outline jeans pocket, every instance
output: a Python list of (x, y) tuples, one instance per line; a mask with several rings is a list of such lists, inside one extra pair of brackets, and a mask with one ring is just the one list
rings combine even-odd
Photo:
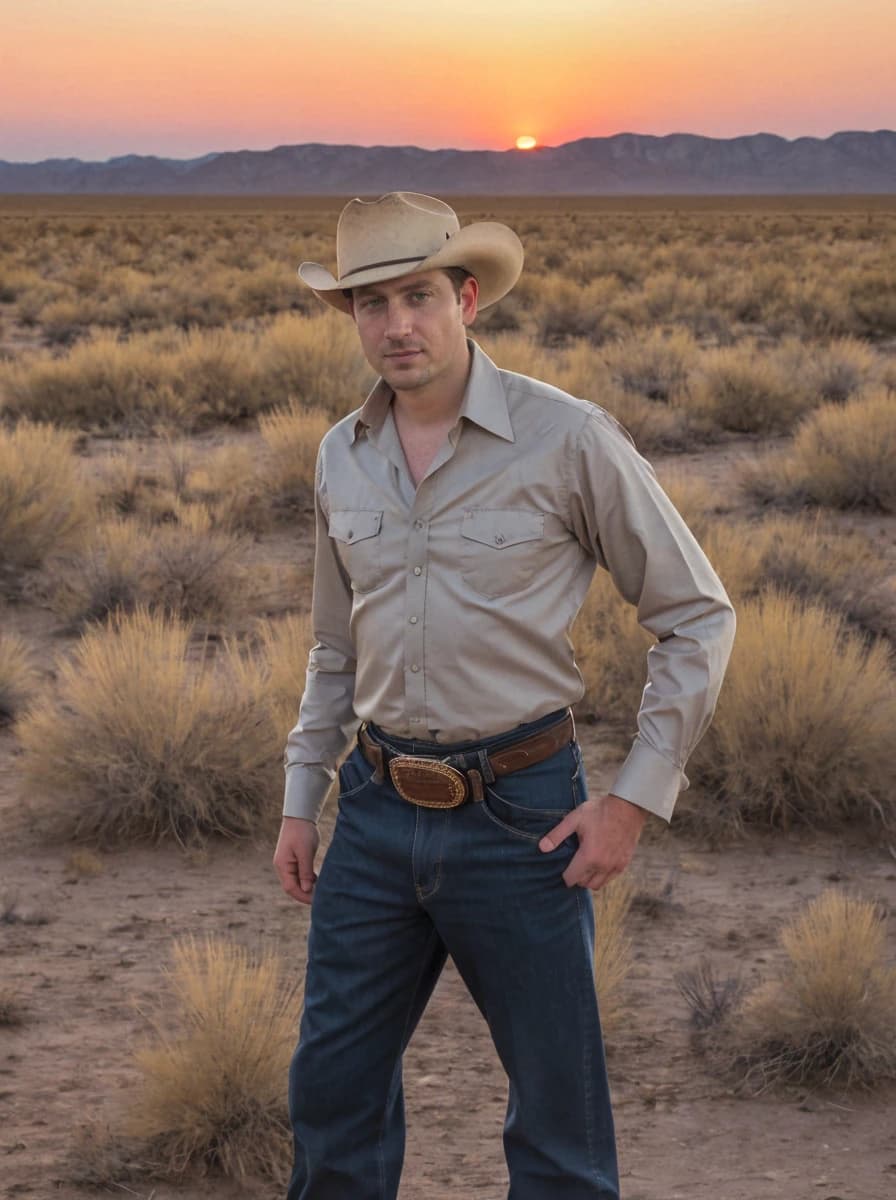
[[(577, 744), (569, 744), (541, 762), (500, 777), (486, 787), (482, 807), (492, 822), (516, 837), (536, 843), (584, 800), (584, 777), (580, 753)], [(573, 847), (576, 843), (573, 837), (567, 840)]]
[(340, 766), (338, 774), (339, 789), (338, 794), (338, 803), (355, 796), (364, 790), (373, 780), (374, 770), (361, 753), (360, 748), (356, 745), (351, 753)]

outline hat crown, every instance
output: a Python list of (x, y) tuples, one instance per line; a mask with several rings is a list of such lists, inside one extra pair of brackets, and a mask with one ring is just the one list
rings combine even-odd
[(389, 193), (374, 201), (352, 200), (343, 208), (337, 227), (337, 272), (341, 280), (370, 267), (406, 263), (411, 267), (414, 260), (422, 261), (440, 250), (460, 228), (458, 217), (452, 208), (437, 198), (418, 193), (397, 191)]

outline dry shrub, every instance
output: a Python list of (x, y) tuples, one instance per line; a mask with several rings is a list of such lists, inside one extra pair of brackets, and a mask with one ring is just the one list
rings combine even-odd
[(16, 1027), (24, 1024), (27, 1010), (25, 1004), (17, 990), (11, 985), (0, 983), (0, 1027)]
[(896, 722), (896, 678), (885, 642), (870, 643), (849, 629), (843, 618), (820, 606), (804, 605), (791, 596), (769, 592), (756, 599), (739, 604), (738, 631), (714, 720), (691, 760), (692, 780), (704, 785), (719, 807), (712, 817), (722, 826), (737, 828), (750, 821), (786, 828), (795, 822), (819, 826), (845, 822), (889, 822), (896, 813), (896, 798), (892, 785), (892, 731)]
[(767, 354), (763, 354), (750, 345), (745, 344), (706, 352), (694, 381), (691, 394), (686, 403), (696, 412), (710, 418), (723, 428), (731, 431), (769, 433), (789, 430), (812, 403), (812, 398), (799, 374)]
[(796, 433), (791, 451), (784, 456), (766, 459), (744, 474), (743, 483), (747, 490), (761, 498), (773, 496), (794, 501), (808, 501), (837, 508), (866, 508), (887, 512), (896, 512), (896, 397), (882, 388), (841, 405), (824, 406), (806, 418)]
[(12, 722), (26, 703), (36, 687), (39, 676), (28, 645), (22, 637), (17, 634), (0, 632), (0, 728)]
[(93, 507), (92, 495), (83, 482), (73, 455), (73, 436), (46, 425), (23, 422), (11, 430), (0, 429), (0, 582), (19, 568), (39, 566), (50, 551), (76, 545), (90, 517)]
[(627, 392), (635, 393), (656, 401), (668, 402), (683, 391), (698, 354), (696, 342), (688, 332), (679, 330), (667, 335), (655, 328), (642, 336), (632, 336), (604, 351), (604, 357), (612, 378)]
[(586, 337), (598, 342), (615, 331), (609, 320), (609, 305), (618, 290), (618, 284), (610, 277), (604, 277), (582, 286), (560, 275), (543, 278), (539, 285), (535, 312), (536, 336), (543, 345), (563, 344), (569, 338)]
[(887, 949), (881, 912), (871, 903), (829, 888), (783, 929), (779, 940), (785, 958), (775, 977), (748, 994), (721, 1029), (716, 1050), (727, 1056), (746, 1089), (757, 1092), (779, 1083), (868, 1086), (896, 1077), (896, 968), (886, 965)]
[(273, 505), (281, 510), (310, 507), (313, 502), (317, 453), (321, 440), (332, 423), (323, 409), (308, 409), (291, 400), (289, 404), (259, 417), (259, 427), (269, 453), (263, 481), (265, 491)]
[(214, 1173), (241, 1180), (259, 1176), (283, 1185), (292, 1158), (292, 1138), (287, 1116), (286, 1093), (287, 1071), (295, 1043), (299, 1002), (297, 979), (270, 949), (254, 955), (227, 940), (208, 938), (200, 942), (189, 938), (175, 942), (172, 967), (165, 972), (169, 995), (150, 1016), (152, 1042), (135, 1054), (143, 1080), (124, 1124), (126, 1135), (141, 1144), (155, 1178), (178, 1179), (192, 1173)]
[(60, 665), (54, 702), (36, 702), (18, 723), (25, 776), (39, 798), (47, 802), (43, 815), (58, 836), (90, 840), (102, 844), (149, 840), (201, 841), (208, 834), (248, 837), (267, 827), (282, 763), (282, 737), (270, 720), (262, 672), (254, 661), (243, 659), (234, 645), (227, 643), (213, 661), (190, 662), (190, 626), (138, 609), (134, 614), (114, 617), (110, 627), (92, 627), (82, 638), (71, 658)]
[(65, 865), (65, 872), (67, 877), (76, 879), (97, 877), (105, 871), (104, 860), (90, 849), (83, 847), (74, 850), (68, 855)]
[(240, 560), (244, 547), (238, 535), (210, 528), (210, 516), (203, 506), (173, 502), (173, 512), (178, 523), (147, 529), (127, 518), (103, 522), (85, 553), (66, 567), (54, 594), (54, 606), (75, 622), (102, 620), (115, 611), (130, 612), (139, 606), (188, 619), (200, 618), (212, 622), (221, 621), (247, 604), (248, 574)]
[(629, 721), (638, 710), (647, 672), (647, 652), (654, 639), (638, 624), (636, 610), (617, 591), (607, 571), (597, 570), (575, 623), (573, 638), (587, 689), (577, 709), (581, 713), (620, 723)]
[(175, 392), (169, 368), (172, 356), (163, 352), (169, 343), (155, 336), (119, 342), (115, 335), (103, 332), (78, 344), (64, 357), (33, 357), (12, 365), (0, 374), (0, 390), (10, 411), (36, 419), (103, 427), (126, 420), (142, 423), (160, 418), (174, 420), (184, 415), (184, 404)]
[(877, 356), (868, 345), (855, 339), (843, 338), (824, 346), (813, 349), (810, 356), (807, 381), (810, 388), (823, 402), (844, 403), (863, 388), (872, 378), (877, 362)]
[(698, 534), (707, 554), (734, 600), (751, 599), (770, 586), (806, 600), (822, 600), (841, 611), (849, 620), (870, 631), (884, 632), (892, 614), (883, 588), (889, 573), (872, 543), (860, 535), (828, 527), (819, 517), (778, 515), (757, 522), (731, 521), (711, 524)]
[(194, 467), (188, 476), (188, 494), (199, 498), (209, 511), (214, 527), (226, 529), (245, 529), (257, 531), (268, 527), (275, 515), (266, 492), (267, 464), (259, 463), (257, 452), (245, 445), (230, 445), (216, 448), (203, 465)]
[(289, 731), (296, 723), (300, 700), (305, 688), (308, 657), (313, 641), (310, 617), (306, 614), (289, 614), (274, 621), (265, 620), (258, 623), (258, 636), (267, 669), (265, 692), (274, 725), (281, 734), (284, 742)]
[(331, 417), (341, 417), (361, 404), (373, 381), (370, 369), (363, 356), (354, 321), (344, 314), (329, 312), (307, 318), (289, 315), (281, 315), (259, 337), (254, 356), (256, 410), (284, 404), (291, 399), (306, 407), (325, 411)]
[(631, 968), (631, 941), (625, 931), (625, 924), (634, 896), (634, 885), (629, 874), (625, 873), (615, 878), (592, 894), (595, 922), (595, 984), (600, 1006), (601, 1020), (604, 1030), (614, 1028), (624, 1010), (623, 987)]

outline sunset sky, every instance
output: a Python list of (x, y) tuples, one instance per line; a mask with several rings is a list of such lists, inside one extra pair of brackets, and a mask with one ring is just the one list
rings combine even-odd
[(188, 157), (212, 151), (312, 142), (504, 149), (525, 133), (548, 145), (624, 131), (659, 134), (684, 131), (722, 137), (765, 131), (790, 137), (896, 126), (896, 3), (892, 0), (454, 0), (429, 4), (414, 0), (75, 0), (0, 0), (0, 159), (24, 161), (68, 155), (97, 160), (129, 152)]

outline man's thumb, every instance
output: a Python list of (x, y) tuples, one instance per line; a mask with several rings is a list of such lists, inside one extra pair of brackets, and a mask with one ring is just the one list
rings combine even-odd
[(568, 837), (574, 832), (576, 825), (575, 810), (565, 816), (559, 823), (544, 835), (538, 844), (540, 851), (549, 852), (554, 850)]

